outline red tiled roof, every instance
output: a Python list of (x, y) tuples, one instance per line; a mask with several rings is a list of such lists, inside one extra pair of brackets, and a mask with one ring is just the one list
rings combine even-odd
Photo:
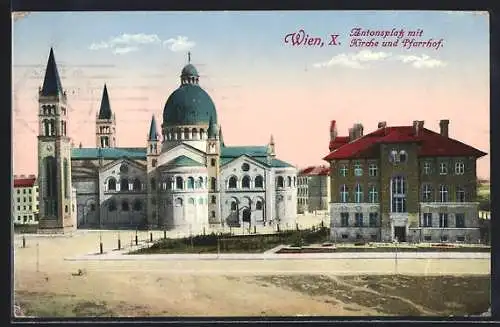
[(299, 174), (300, 175), (304, 176), (305, 175), (309, 176), (328, 175), (330, 171), (330, 169), (329, 167), (321, 166), (311, 166), (306, 168), (305, 168), (300, 171)]
[(19, 179), (14, 179), (14, 187), (33, 187), (36, 181), (36, 178), (17, 178)]
[(417, 156), (471, 156), (479, 158), (487, 154), (486, 153), (463, 143), (430, 130), (423, 128), (420, 133), (416, 136), (413, 126), (394, 126), (392, 127), (380, 128), (354, 141), (348, 143), (335, 150), (322, 159), (327, 161), (339, 159), (347, 159), (351, 158), (362, 157), (367, 154), (367, 150), (371, 149), (376, 145), (383, 143), (417, 142), (420, 146)]

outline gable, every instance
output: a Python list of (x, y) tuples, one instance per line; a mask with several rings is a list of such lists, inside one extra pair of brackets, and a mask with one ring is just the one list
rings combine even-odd
[(147, 168), (146, 166), (138, 163), (134, 161), (127, 158), (122, 158), (117, 160), (116, 160), (107, 164), (102, 167), (101, 167), (100, 171), (104, 173), (112, 170), (119, 171), (122, 164), (127, 164), (128, 168), (130, 172), (130, 169), (134, 170), (138, 172), (145, 172)]
[(198, 163), (202, 163), (204, 166), (205, 160), (205, 153), (191, 146), (182, 143), (172, 148), (165, 152), (161, 153), (158, 159), (158, 165), (161, 166), (167, 165), (171, 162), (173, 162), (176, 158), (180, 158), (177, 160), (182, 160), (187, 162), (188, 159)]

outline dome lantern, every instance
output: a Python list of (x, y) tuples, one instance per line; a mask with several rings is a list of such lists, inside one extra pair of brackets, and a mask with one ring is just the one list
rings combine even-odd
[(181, 85), (183, 85), (192, 84), (197, 85), (199, 81), (199, 75), (197, 70), (194, 65), (191, 64), (191, 54), (192, 53), (188, 52), (188, 64), (182, 69), (181, 76)]

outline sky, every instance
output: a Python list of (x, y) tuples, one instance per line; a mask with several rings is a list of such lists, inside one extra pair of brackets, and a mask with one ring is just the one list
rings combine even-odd
[[(168, 97), (180, 84), (179, 73), (187, 62), (187, 51), (200, 74), (200, 84), (211, 96), (216, 106), (226, 145), (266, 145), (273, 134), (278, 158), (300, 167), (327, 164), (322, 158), (328, 154), (330, 120), (337, 120), (338, 135), (346, 135), (354, 123), (363, 123), (365, 134), (375, 130), (379, 121), (386, 121), (388, 125), (412, 125), (413, 120), (424, 120), (426, 128), (439, 131), (439, 119), (450, 119), (450, 137), (489, 153), (489, 18), (487, 12), (373, 11), (251, 11), (245, 12), (45, 12), (17, 13), (13, 18), (13, 164), (15, 174), (37, 174), (37, 90), (41, 86), (50, 48), (53, 47), (63, 86), (67, 91), (70, 110), (68, 133), (76, 146), (95, 147), (95, 120), (105, 82), (117, 121), (117, 147), (145, 147), (152, 113), (161, 126), (163, 108)], [(478, 160), (478, 177), (490, 177), (490, 160), (487, 156)], [(311, 43), (292, 44), (303, 40), (300, 35), (312, 37)], [(367, 34), (355, 35), (356, 29)]]

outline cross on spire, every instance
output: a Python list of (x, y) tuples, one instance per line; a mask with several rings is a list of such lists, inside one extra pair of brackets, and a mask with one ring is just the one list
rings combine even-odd
[(192, 53), (188, 52), (188, 63), (190, 63), (191, 59), (191, 54)]

